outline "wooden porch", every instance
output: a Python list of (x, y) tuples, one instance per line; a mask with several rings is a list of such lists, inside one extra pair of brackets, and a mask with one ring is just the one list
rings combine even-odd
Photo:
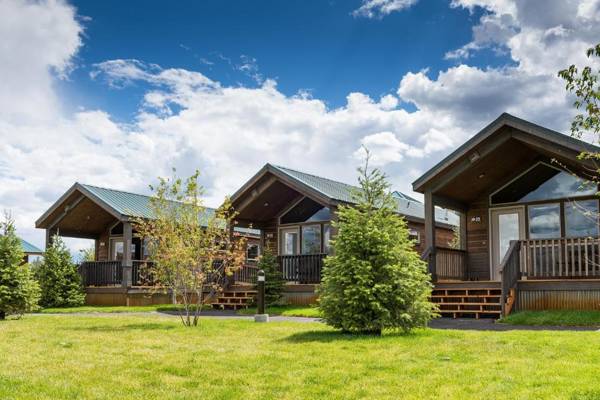
[(600, 308), (600, 262), (600, 238), (576, 238), (532, 239), (511, 241), (509, 248), (499, 267), (500, 281), (478, 281), (469, 276), (468, 255), (466, 250), (453, 249), (441, 247), (430, 249), (424, 254), (424, 258), (434, 260), (436, 279), (433, 300), (439, 304), (442, 314), (455, 316), (466, 315), (506, 315), (516, 308), (538, 309), (561, 308), (577, 308), (583, 306), (592, 309)]

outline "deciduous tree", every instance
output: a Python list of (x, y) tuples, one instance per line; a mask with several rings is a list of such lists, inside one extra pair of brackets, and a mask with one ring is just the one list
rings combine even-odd
[(154, 215), (152, 219), (139, 219), (135, 221), (135, 229), (147, 242), (151, 266), (149, 270), (151, 275), (164, 288), (170, 291), (173, 297), (184, 305), (180, 313), (183, 325), (196, 327), (204, 300), (220, 295), (229, 275), (244, 264), (246, 244), (244, 238), (234, 239), (229, 230), (234, 224), (234, 212), (228, 200), (219, 208), (213, 212), (203, 206), (201, 198), (203, 191), (198, 183), (199, 171), (193, 175), (185, 180), (174, 176), (170, 178), (159, 178), (159, 184), (151, 188), (153, 192), (150, 202), (150, 207)]

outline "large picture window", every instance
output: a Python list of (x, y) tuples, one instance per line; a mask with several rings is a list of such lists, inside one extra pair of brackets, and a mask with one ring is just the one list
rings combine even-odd
[(542, 239), (557, 238), (561, 237), (561, 228), (560, 207), (560, 203), (554, 203), (550, 204), (534, 205), (528, 207), (529, 225), (529, 239)]
[(565, 233), (567, 237), (598, 237), (598, 200), (591, 200), (583, 200), (579, 201), (565, 202)]
[(559, 199), (594, 195), (597, 191), (595, 184), (583, 180), (576, 177), (571, 174), (544, 163), (539, 163), (501, 189), (492, 194), (491, 199), (491, 204), (499, 204), (519, 202), (528, 202), (544, 200), (555, 200)]

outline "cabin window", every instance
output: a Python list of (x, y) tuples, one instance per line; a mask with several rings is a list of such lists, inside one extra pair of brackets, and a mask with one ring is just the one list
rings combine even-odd
[(297, 227), (293, 228), (281, 229), (281, 255), (293, 255), (298, 254), (299, 232)]
[(409, 239), (413, 241), (416, 244), (420, 244), (420, 235), (418, 231), (414, 229), (409, 229)]
[(307, 222), (326, 221), (330, 220), (330, 212), (329, 208), (325, 207), (311, 199), (305, 197), (289, 210), (281, 216), (280, 221), (281, 224), (286, 224)]
[(247, 247), (247, 262), (252, 262), (252, 263), (257, 261), (260, 253), (259, 252), (259, 245), (257, 244), (248, 244)]
[(592, 182), (587, 182), (568, 173), (544, 163), (538, 163), (516, 179), (496, 192), (491, 197), (491, 204), (499, 204), (519, 202), (527, 202), (545, 200), (554, 200), (564, 198), (593, 195), (597, 192), (596, 186)]
[(329, 224), (324, 224), (323, 227), (323, 253), (330, 254), (331, 249), (330, 242), (330, 234), (331, 228)]
[(553, 204), (532, 205), (528, 207), (529, 225), (529, 238), (534, 239), (542, 239), (557, 238), (561, 237), (560, 204), (558, 203), (551, 203)]
[(565, 231), (566, 237), (598, 237), (598, 200), (582, 200), (580, 201), (565, 202), (564, 206), (565, 218)]
[(317, 225), (306, 225), (302, 226), (302, 254), (316, 254), (321, 253), (321, 224)]

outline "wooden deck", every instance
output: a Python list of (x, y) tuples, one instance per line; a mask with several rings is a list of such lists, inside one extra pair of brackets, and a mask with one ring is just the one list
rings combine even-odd
[(441, 315), (455, 318), (462, 317), (474, 317), (478, 319), (482, 317), (489, 317), (498, 318), (501, 314), (501, 287), (499, 282), (489, 281), (464, 281), (460, 282), (440, 282), (436, 283), (432, 293), (431, 301), (438, 304)]

